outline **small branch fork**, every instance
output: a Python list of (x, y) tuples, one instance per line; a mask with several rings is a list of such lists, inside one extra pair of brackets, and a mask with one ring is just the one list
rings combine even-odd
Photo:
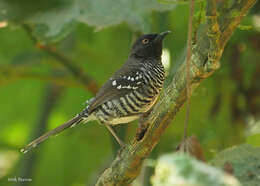
[[(158, 142), (165, 130), (174, 118), (186, 100), (186, 85), (187, 80), (185, 70), (186, 72), (186, 65), (184, 62), (176, 72), (169, 86), (164, 91), (167, 96), (160, 99), (151, 112), (142, 122), (142, 126), (147, 126), (147, 130), (141, 138), (135, 138), (131, 144), (121, 149), (109, 168), (107, 168), (99, 178), (96, 184), (98, 186), (104, 185), (109, 186), (129, 185), (138, 175), (141, 169), (143, 160), (147, 157)], [(193, 44), (190, 65), (190, 94), (199, 85), (202, 80), (210, 76), (219, 66), (219, 60), (221, 57), (226, 43), (234, 31), (251, 7), (255, 4), (256, 0), (244, 0), (234, 1), (230, 0), (231, 4), (228, 11), (222, 3), (224, 1), (208, 0), (206, 11), (207, 13), (207, 21), (204, 25), (200, 25), (196, 31), (196, 43)], [(232, 15), (232, 11), (235, 11), (237, 16)]]

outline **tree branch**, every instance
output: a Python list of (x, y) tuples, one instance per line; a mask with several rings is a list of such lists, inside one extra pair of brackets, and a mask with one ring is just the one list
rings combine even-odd
[(60, 53), (55, 50), (57, 49), (48, 45), (43, 45), (39, 43), (36, 37), (32, 34), (32, 30), (31, 29), (28, 25), (24, 24), (23, 27), (26, 31), (31, 39), (35, 45), (37, 47), (41, 49), (54, 58), (59, 62), (65, 67), (69, 70), (68, 71), (84, 85), (85, 85), (86, 89), (95, 94), (97, 93), (98, 87), (96, 81), (91, 77), (85, 74), (81, 69), (81, 68), (76, 65), (76, 63), (67, 58)]
[[(128, 185), (137, 177), (141, 169), (143, 160), (147, 157), (155, 146), (159, 141), (161, 136), (186, 100), (186, 83), (185, 62), (181, 65), (175, 74), (171, 83), (164, 91), (163, 95), (168, 95), (161, 98), (152, 111), (144, 120), (142, 124), (147, 127), (147, 129), (143, 136), (135, 138), (132, 143), (121, 150), (109, 168), (107, 168), (99, 178), (96, 184), (97, 186), (104, 185)], [(200, 83), (204, 79), (210, 76), (219, 66), (219, 60), (221, 57), (226, 43), (234, 31), (248, 11), (254, 4), (257, 0), (247, 0), (231, 1), (230, 6), (226, 7), (228, 3), (223, 3), (227, 1), (208, 0), (208, 4), (206, 8), (207, 15), (207, 22), (199, 26), (196, 32), (196, 43), (193, 43), (190, 67), (191, 91), (193, 91)], [(236, 11), (235, 17), (231, 12)], [(225, 11), (227, 7), (229, 11)]]

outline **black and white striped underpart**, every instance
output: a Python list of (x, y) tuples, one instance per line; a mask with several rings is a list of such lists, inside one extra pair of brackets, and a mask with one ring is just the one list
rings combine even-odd
[(98, 120), (105, 123), (113, 125), (123, 123), (127, 123), (132, 121), (140, 117), (140, 115), (148, 111), (155, 103), (162, 88), (165, 74), (164, 69), (161, 63), (154, 64), (152, 63), (142, 63), (138, 69), (133, 73), (131, 73), (135, 75), (129, 76), (123, 75), (116, 79), (110, 79), (112, 86), (119, 90), (128, 90), (127, 93), (120, 97), (110, 100), (109, 100), (102, 104), (96, 109), (92, 112), (87, 121), (92, 120)]

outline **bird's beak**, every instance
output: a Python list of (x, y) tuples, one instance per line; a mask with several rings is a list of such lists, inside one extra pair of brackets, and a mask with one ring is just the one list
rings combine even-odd
[(156, 39), (154, 40), (158, 41), (162, 41), (165, 37), (167, 35), (172, 32), (170, 31), (167, 31), (163, 32), (157, 35)]

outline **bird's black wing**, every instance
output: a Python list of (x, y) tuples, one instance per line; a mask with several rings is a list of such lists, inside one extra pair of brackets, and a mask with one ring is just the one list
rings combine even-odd
[(127, 63), (126, 63), (101, 87), (95, 98), (91, 104), (90, 105), (89, 114), (99, 106), (108, 101), (111, 100), (122, 97), (130, 92), (143, 86), (144, 81), (143, 79), (142, 72), (140, 69), (140, 63), (129, 61), (134, 59), (128, 59)]

